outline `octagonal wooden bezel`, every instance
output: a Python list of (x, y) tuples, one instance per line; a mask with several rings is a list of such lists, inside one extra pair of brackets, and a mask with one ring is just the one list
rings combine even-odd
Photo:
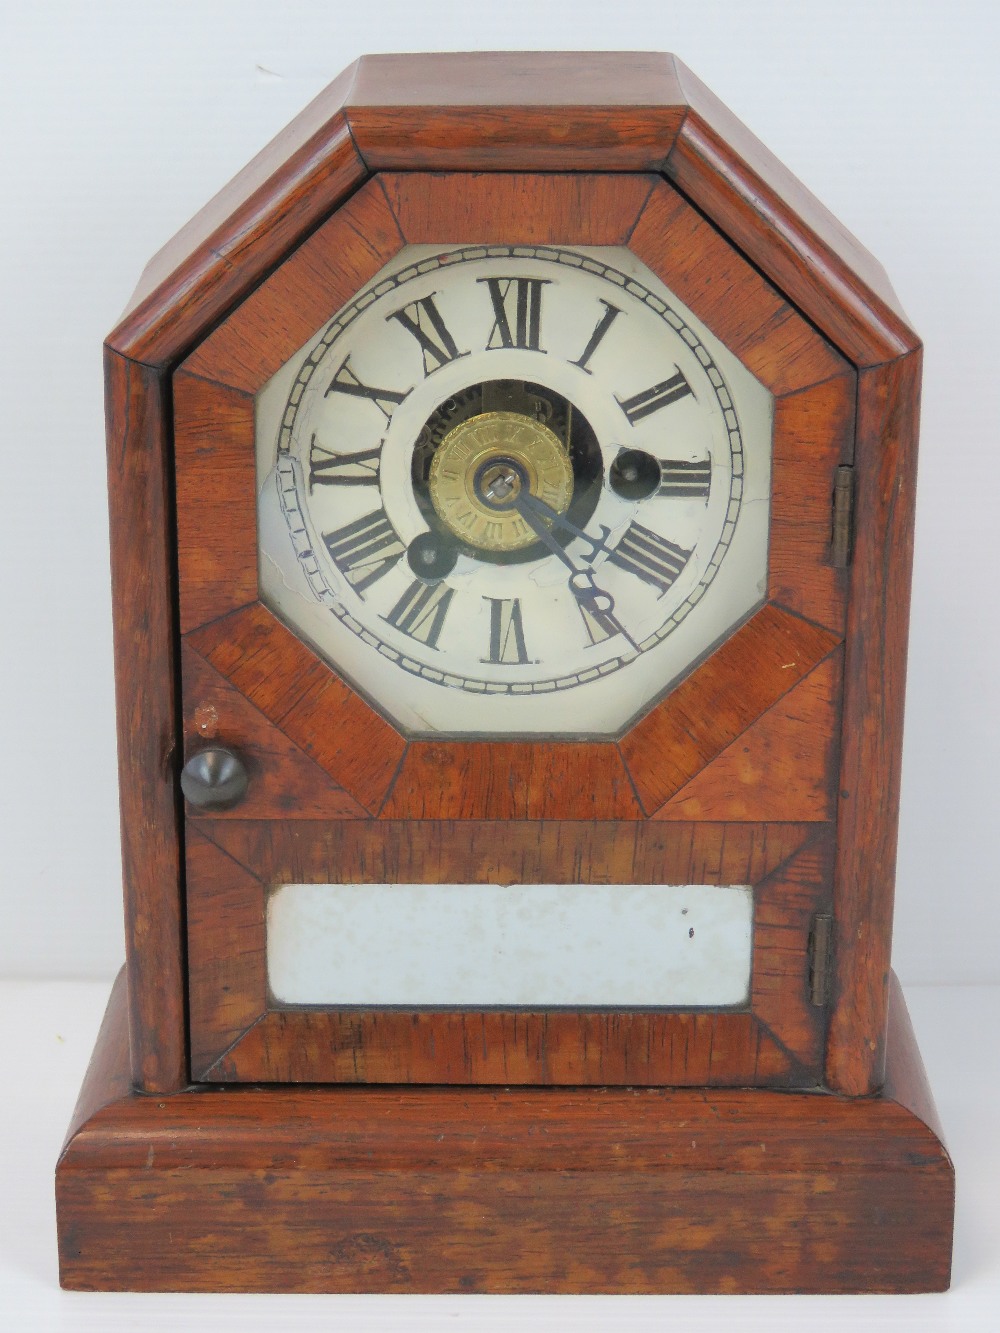
[[(182, 836), (177, 789), (180, 731), (171, 444), (171, 371), (196, 343), (374, 171), (653, 172), (668, 179), (858, 369), (853, 454), (857, 520), (847, 610), (840, 754), (830, 758), (834, 779), (810, 809), (826, 816), (835, 798), (837, 829), (833, 904), (837, 941), (826, 1054), (827, 1086), (848, 1094), (869, 1094), (879, 1087), (884, 1061), (919, 394), (920, 345), (879, 265), (675, 57), (650, 53), (483, 54), (365, 57), (343, 73), (150, 263), (121, 322), (107, 341), (106, 376), (130, 1040), (134, 1082), (145, 1091), (171, 1092), (187, 1082)], [(661, 818), (712, 807), (697, 780), (660, 809)], [(795, 732), (796, 707), (776, 712), (765, 741)], [(715, 761), (745, 778), (737, 740)], [(300, 758), (276, 744), (283, 771), (301, 774)], [(346, 812), (353, 799), (340, 789), (335, 802)], [(815, 397), (814, 416), (829, 407)]]
[[(646, 176), (382, 173), (365, 184), (223, 321), (173, 375), (181, 633), (185, 642), (316, 763), (369, 814), (398, 818), (639, 818), (652, 814), (834, 649), (844, 633), (845, 578), (829, 561), (829, 489), (834, 466), (850, 455), (855, 376), (845, 363), (669, 184)], [(768, 602), (617, 742), (408, 740), (260, 604), (257, 582), (254, 394), (301, 346), (405, 245), (448, 241), (475, 244), (629, 245), (775, 395), (773, 510)], [(579, 786), (565, 779), (583, 764), (590, 778)]]

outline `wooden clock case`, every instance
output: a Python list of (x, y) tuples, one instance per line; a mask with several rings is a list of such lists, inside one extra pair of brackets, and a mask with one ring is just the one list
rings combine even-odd
[[(900, 992), (889, 970), (921, 349), (880, 268), (673, 56), (541, 54), (366, 57), (344, 73), (152, 261), (106, 352), (127, 953), (56, 1174), (62, 1283), (75, 1288), (332, 1291), (919, 1291), (945, 1288), (950, 1268), (954, 1183)], [(408, 742), (259, 604), (253, 499), (253, 394), (290, 353), (404, 245), (451, 238), (477, 243), (630, 245), (775, 394), (774, 490), (768, 600), (726, 643), (617, 742), (587, 744)], [(741, 873), (757, 885), (752, 1003), (741, 1013), (342, 1014), (269, 1008), (263, 966), (263, 892), (281, 879), (733, 882)], [(268, 757), (245, 805), (223, 817), (182, 810), (176, 778), (184, 751), (214, 737)], [(836, 481), (854, 502), (851, 529), (833, 521)]]

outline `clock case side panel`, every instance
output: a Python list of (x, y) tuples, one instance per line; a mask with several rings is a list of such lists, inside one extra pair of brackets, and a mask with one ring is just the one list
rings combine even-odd
[(834, 907), (835, 930), (826, 1076), (831, 1090), (861, 1097), (878, 1091), (884, 1078), (912, 559), (922, 346), (880, 264), (680, 61), (674, 61), (688, 113), (664, 163), (663, 173), (856, 368), (858, 379), (853, 477), (854, 515), (846, 646)]
[(339, 109), (354, 79), (353, 65), (293, 122), (151, 262), (122, 318), (105, 342), (104, 359), (126, 957), (131, 1076), (135, 1087), (143, 1093), (174, 1093), (189, 1083), (183, 883), (183, 829), (177, 784), (180, 726), (171, 370), (281, 258), (369, 176)]
[(177, 785), (178, 693), (176, 677), (176, 572), (173, 527), (172, 461), (169, 440), (169, 377), (158, 369), (133, 362), (105, 348), (106, 404), (119, 777), (128, 1006), (132, 1075), (136, 1087), (146, 1092), (171, 1092), (187, 1084), (184, 930), (181, 871), (182, 821)]
[(904, 717), (906, 668), (913, 551), (922, 352), (919, 347), (905, 357), (859, 372), (858, 426), (855, 461), (855, 533), (846, 648), (843, 729), (838, 795), (838, 843), (834, 899), (834, 964), (826, 1063), (827, 1086), (842, 1094), (862, 1096), (878, 1091), (884, 1082)]

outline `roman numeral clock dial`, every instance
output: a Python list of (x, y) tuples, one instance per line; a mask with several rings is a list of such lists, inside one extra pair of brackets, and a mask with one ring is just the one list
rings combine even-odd
[(768, 541), (772, 402), (770, 394), (634, 255), (623, 249), (408, 247), (303, 347), (266, 385), (257, 398), (260, 570), (264, 600), (301, 636), (410, 734), (599, 736), (619, 733), (678, 680), (764, 599)]

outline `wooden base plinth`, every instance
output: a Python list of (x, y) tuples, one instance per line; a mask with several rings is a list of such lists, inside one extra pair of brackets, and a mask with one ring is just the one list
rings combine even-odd
[(955, 1185), (901, 993), (893, 986), (886, 1091), (878, 1098), (852, 1101), (829, 1095), (736, 1090), (378, 1087), (203, 1087), (162, 1098), (136, 1095), (129, 1086), (124, 985), (118, 978), (56, 1174), (61, 1283), (74, 1289), (324, 1292), (922, 1292), (948, 1287)]

